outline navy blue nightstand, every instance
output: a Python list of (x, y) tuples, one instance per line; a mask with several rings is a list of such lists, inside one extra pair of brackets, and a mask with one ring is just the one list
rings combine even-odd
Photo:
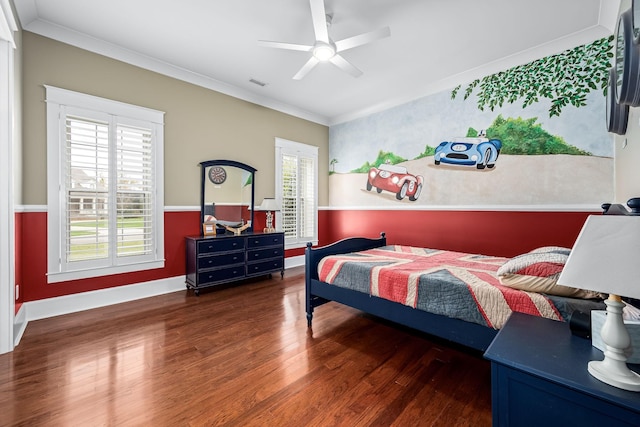
[(625, 391), (600, 382), (587, 372), (588, 360), (602, 360), (602, 352), (591, 346), (591, 340), (573, 336), (566, 323), (514, 312), (483, 355), (492, 362), (492, 412), (493, 426), (534, 426), (539, 427), (566, 426), (640, 426), (640, 393)]

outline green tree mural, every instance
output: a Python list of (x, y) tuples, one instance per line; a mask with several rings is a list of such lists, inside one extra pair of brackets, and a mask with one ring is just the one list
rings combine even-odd
[(335, 164), (339, 162), (338, 161), (336, 158), (332, 158), (329, 165), (330, 165), (329, 175), (330, 173), (330, 175), (334, 173), (335, 173)]
[[(571, 105), (578, 107), (586, 105), (586, 95), (593, 90), (601, 89), (606, 96), (609, 69), (611, 65), (613, 35), (566, 51), (562, 53), (544, 58), (475, 80), (466, 87), (464, 94), (465, 101), (477, 89), (478, 108), (483, 111), (486, 107), (493, 111), (495, 107), (501, 107), (506, 103), (513, 103), (521, 99), (523, 109), (544, 97), (551, 100), (549, 117), (559, 116), (564, 106)], [(451, 99), (455, 99), (462, 86), (460, 85), (451, 91)]]

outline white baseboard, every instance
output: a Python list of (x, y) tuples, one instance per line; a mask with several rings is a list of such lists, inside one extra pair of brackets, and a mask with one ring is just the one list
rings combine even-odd
[(298, 256), (297, 256), (285, 258), (285, 270), (288, 268), (296, 267), (305, 265), (305, 257), (304, 255), (300, 255)]
[(22, 307), (26, 309), (26, 321), (36, 320), (120, 303), (168, 293), (186, 289), (185, 284), (185, 275), (162, 279), (137, 284), (127, 285), (45, 299), (35, 301), (25, 302)]
[(18, 312), (14, 317), (14, 347), (17, 346), (27, 326), (26, 311), (24, 304), (22, 304)]

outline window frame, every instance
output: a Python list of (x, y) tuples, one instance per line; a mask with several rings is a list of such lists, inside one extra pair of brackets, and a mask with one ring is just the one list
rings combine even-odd
[[(47, 281), (51, 283), (152, 269), (163, 268), (165, 263), (164, 254), (164, 112), (159, 111), (46, 85), (47, 139), (47, 183), (48, 201), (47, 236), (48, 256)], [(87, 262), (66, 262), (63, 255), (66, 250), (66, 239), (64, 235), (66, 217), (65, 176), (66, 117), (81, 114), (94, 118), (100, 117), (109, 121), (111, 128), (115, 129), (117, 123), (127, 127), (133, 123), (151, 128), (153, 149), (151, 151), (152, 171), (152, 190), (154, 201), (152, 208), (152, 254), (137, 256), (113, 257), (107, 261)], [(110, 138), (115, 138), (115, 134), (110, 131)], [(109, 190), (115, 194), (117, 187)]]
[(15, 230), (14, 191), (15, 155), (14, 151), (20, 132), (20, 126), (15, 122), (19, 117), (19, 109), (16, 100), (17, 93), (16, 80), (16, 46), (13, 34), (19, 30), (10, 3), (6, 0), (0, 0), (0, 86), (4, 92), (0, 99), (0, 234), (2, 238), (0, 242), (0, 355), (14, 350), (15, 318), (16, 313), (15, 308), (16, 295), (15, 290)]
[[(318, 244), (318, 158), (319, 147), (276, 137), (275, 140), (275, 164), (276, 168), (275, 181), (275, 198), (282, 209), (283, 205), (283, 177), (282, 158), (283, 154), (292, 156), (309, 158), (313, 159), (314, 178), (313, 215), (313, 223), (314, 232), (312, 238), (297, 238), (293, 239), (285, 235), (285, 249), (303, 248), (310, 240), (314, 246)], [(276, 229), (283, 230), (282, 214), (276, 214)], [(298, 231), (300, 228), (300, 218), (296, 214), (296, 224)], [(300, 197), (298, 194), (298, 207), (300, 204)]]

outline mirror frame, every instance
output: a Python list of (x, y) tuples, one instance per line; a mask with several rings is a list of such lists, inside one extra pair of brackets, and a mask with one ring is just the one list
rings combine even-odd
[[(250, 211), (250, 220), (251, 226), (246, 229), (246, 231), (253, 232), (254, 216), (255, 179), (255, 172), (258, 170), (251, 166), (240, 162), (229, 160), (208, 160), (200, 163), (201, 171), (200, 206), (200, 225), (204, 223), (205, 188), (207, 176), (206, 175), (206, 168), (213, 166), (220, 166), (235, 167), (247, 171), (251, 174), (251, 203), (249, 207)], [(201, 229), (201, 235), (203, 235), (203, 231)]]

